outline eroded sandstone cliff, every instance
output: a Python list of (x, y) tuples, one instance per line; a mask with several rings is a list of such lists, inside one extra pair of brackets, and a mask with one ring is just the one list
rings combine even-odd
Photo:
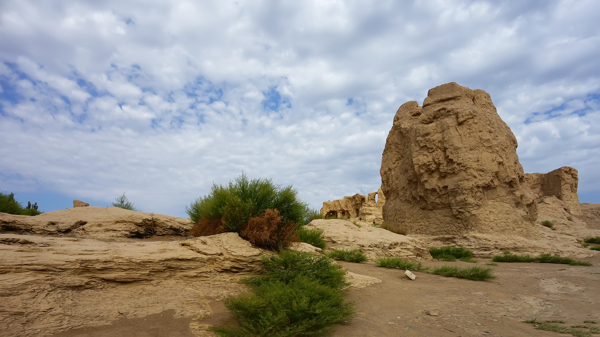
[(381, 172), (383, 192), (387, 198), (383, 210), (384, 221), (405, 227), (408, 232), (433, 235), (475, 233), (507, 233), (525, 235), (530, 233), (537, 216), (534, 195), (526, 182), (523, 170), (516, 153), (517, 141), (510, 129), (501, 119), (489, 95), (481, 90), (472, 90), (454, 83), (449, 83), (430, 89), (422, 107), (415, 101), (405, 103), (398, 110), (383, 153)]

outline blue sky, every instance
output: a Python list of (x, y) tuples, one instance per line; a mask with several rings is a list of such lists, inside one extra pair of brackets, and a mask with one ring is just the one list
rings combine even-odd
[(383, 149), (396, 109), (407, 100), (423, 101), (428, 89), (451, 81), (490, 93), (500, 115), (519, 140), (518, 155), (526, 172), (547, 172), (565, 165), (578, 168), (580, 201), (600, 203), (600, 45), (599, 1), (308, 1), (296, 2), (254, 1), (250, 3), (230, 1), (72, 1), (50, 2), (5, 0), (0, 5), (0, 190), (15, 193), (17, 200), (37, 202), (44, 212), (72, 207), (73, 198), (104, 207), (124, 193), (140, 210), (185, 217), (185, 206), (209, 192), (213, 183), (223, 184), (245, 172), (251, 178), (270, 178), (279, 185), (294, 185), (303, 201), (318, 209), (324, 201), (377, 190), (381, 183), (379, 171)]

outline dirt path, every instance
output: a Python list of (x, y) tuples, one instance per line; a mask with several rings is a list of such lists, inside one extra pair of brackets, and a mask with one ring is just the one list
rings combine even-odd
[[(505, 336), (561, 336), (557, 333), (535, 330), (532, 326), (521, 321), (535, 317), (539, 320), (563, 320), (567, 325), (582, 324), (584, 320), (593, 320), (600, 323), (600, 255), (587, 260), (595, 264), (591, 267), (530, 263), (500, 263), (496, 266), (485, 266), (490, 260), (481, 260), (476, 264), (461, 262), (431, 262), (427, 266), (436, 266), (448, 264), (464, 267), (479, 266), (493, 268), (497, 277), (494, 281), (478, 282), (415, 272), (417, 279), (413, 282), (404, 277), (402, 271), (379, 268), (372, 263), (360, 264), (342, 262), (344, 268), (355, 273), (379, 278), (383, 282), (361, 289), (351, 289), (348, 293), (350, 300), (355, 301), (357, 313), (355, 317), (347, 323), (337, 326), (332, 336), (337, 337), (368, 336)], [(179, 337), (192, 337), (188, 319), (177, 320), (167, 313), (134, 320), (123, 320), (106, 327), (66, 332), (52, 337), (96, 337), (125, 336), (152, 337), (156, 336)], [(220, 325), (233, 320), (221, 302), (210, 302), (214, 315), (199, 323)]]

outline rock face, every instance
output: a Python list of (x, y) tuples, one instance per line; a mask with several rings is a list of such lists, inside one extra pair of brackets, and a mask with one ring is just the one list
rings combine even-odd
[(73, 200), (73, 206), (74, 208), (79, 207), (85, 207), (90, 206), (89, 203), (84, 202), (79, 200)]
[(510, 129), (499, 117), (489, 95), (481, 90), (472, 90), (454, 83), (449, 83), (430, 89), (422, 107), (415, 101), (405, 103), (398, 110), (383, 153), (381, 172), (383, 193), (387, 199), (382, 211), (384, 220), (405, 227), (408, 232), (435, 235), (446, 234), (455, 235), (465, 233), (508, 233), (522, 235), (529, 235), (537, 216), (534, 195), (527, 184), (516, 153), (517, 141)]
[(382, 213), (382, 209), (385, 202), (385, 197), (380, 187), (380, 189), (376, 192), (368, 193), (368, 197), (357, 193), (353, 196), (346, 196), (342, 199), (324, 202), (321, 210), (321, 214), (326, 217), (336, 217), (346, 219), (358, 219), (358, 220), (370, 223), (379, 223), (383, 222)]
[(526, 181), (533, 192), (538, 195), (539, 198), (554, 196), (563, 201), (566, 211), (572, 214), (581, 214), (581, 209), (577, 193), (578, 185), (578, 171), (574, 168), (565, 166), (545, 174), (539, 173), (525, 174)]
[(351, 222), (346, 220), (333, 220), (314, 220), (306, 227), (313, 229), (322, 229), (324, 232), (324, 237), (327, 243), (327, 249), (358, 249), (371, 259), (383, 257), (399, 257), (414, 260), (430, 260), (432, 259), (427, 246), (420, 240), (391, 232), (384, 229), (368, 226), (358, 227)]
[(238, 281), (241, 277), (257, 273), (261, 268), (261, 251), (234, 233), (226, 233), (217, 235), (181, 241), (158, 242), (127, 239), (113, 239), (106, 241), (86, 238), (54, 237), (28, 235), (0, 234), (0, 323), (2, 336), (25, 337), (37, 337), (50, 336), (65, 330), (105, 325), (123, 318), (139, 318), (169, 310), (175, 310), (175, 317), (196, 318), (212, 314), (209, 301), (240, 293), (244, 288)]
[(193, 225), (190, 220), (171, 216), (132, 211), (116, 207), (80, 207), (45, 213), (35, 216), (12, 215), (0, 212), (0, 232), (14, 232), (23, 234), (27, 233), (49, 235), (65, 235), (83, 237), (108, 238), (142, 238), (157, 235), (186, 235)]

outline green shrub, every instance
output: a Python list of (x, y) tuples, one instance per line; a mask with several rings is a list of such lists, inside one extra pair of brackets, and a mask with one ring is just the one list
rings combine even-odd
[(551, 221), (547, 220), (541, 222), (542, 225), (552, 229), (555, 230), (554, 225)]
[(376, 260), (376, 266), (386, 268), (396, 268), (406, 270), (422, 271), (426, 271), (428, 269), (419, 262), (415, 262), (405, 261), (400, 258), (394, 257), (384, 257)]
[(600, 236), (595, 236), (597, 237), (591, 237), (584, 239), (584, 242), (589, 244), (590, 243), (600, 244)]
[(17, 215), (26, 215), (33, 216), (38, 215), (42, 213), (36, 209), (30, 208), (24, 208), (19, 202), (14, 199), (14, 193), (7, 194), (0, 192), (0, 212), (5, 213)]
[(454, 277), (472, 280), (478, 281), (483, 280), (493, 279), (496, 277), (492, 275), (492, 269), (490, 268), (475, 267), (465, 268), (461, 268), (454, 266), (441, 266), (443, 267), (436, 268), (431, 272), (434, 274), (449, 277)]
[(260, 283), (274, 280), (288, 283), (296, 277), (307, 276), (321, 284), (336, 289), (342, 289), (349, 285), (344, 278), (345, 272), (341, 267), (325, 256), (302, 252), (284, 250), (278, 254), (268, 258), (263, 256), (263, 274), (259, 277), (253, 277), (246, 280), (247, 283), (256, 285)]
[(323, 230), (319, 229), (307, 229), (303, 227), (298, 229), (297, 233), (299, 238), (301, 242), (307, 243), (319, 248), (324, 249), (326, 248), (326, 242), (323, 236)]
[(333, 325), (351, 317), (354, 312), (353, 303), (345, 301), (345, 295), (342, 289), (349, 285), (344, 279), (345, 271), (330, 259), (321, 255), (291, 251), (283, 251), (269, 258), (263, 256), (263, 275), (244, 280), (253, 292), (227, 299), (225, 305), (237, 319), (237, 325), (216, 328), (212, 329), (222, 336), (304, 336), (320, 334), (330, 331)]
[(368, 260), (368, 258), (365, 254), (360, 251), (356, 249), (351, 250), (347, 250), (341, 249), (343, 250), (334, 250), (327, 253), (326, 254), (327, 257), (337, 260), (352, 262), (361, 263), (359, 262), (364, 262)]
[(345, 296), (341, 291), (325, 286), (307, 277), (296, 277), (288, 283), (273, 280), (251, 287), (255, 294), (243, 295), (226, 300), (225, 305), (238, 320), (239, 325), (214, 329), (220, 336), (274, 336), (278, 337), (291, 336), (307, 336), (326, 333), (330, 331), (333, 325), (342, 321), (354, 314), (352, 303), (345, 302)]
[[(564, 334), (570, 334), (577, 337), (590, 337), (594, 334), (600, 333), (600, 330), (595, 327), (591, 327), (586, 325), (574, 325), (569, 328), (568, 327), (551, 324), (555, 321), (548, 321), (542, 322), (534, 319), (524, 321), (525, 323), (529, 323), (534, 325), (535, 329), (547, 331), (558, 332)], [(558, 323), (564, 323), (564, 321), (556, 321)], [(588, 331), (580, 330), (576, 329), (588, 329)]]
[(134, 207), (134, 204), (129, 201), (125, 195), (125, 193), (123, 193), (123, 195), (117, 198), (115, 198), (115, 202), (112, 203), (112, 206), (134, 211), (140, 211)]
[(462, 247), (457, 247), (445, 246), (439, 248), (433, 247), (429, 249), (429, 251), (433, 258), (440, 260), (447, 261), (456, 261), (456, 259), (460, 259), (461, 261), (470, 262), (478, 262), (472, 259), (473, 255), (472, 251), (466, 249)]
[(304, 217), (304, 223), (307, 224), (314, 220), (319, 219), (324, 219), (324, 217), (320, 212), (319, 210), (315, 209), (311, 209), (307, 208)]
[[(186, 208), (187, 213), (195, 224), (190, 233), (194, 232), (203, 235), (209, 235), (216, 234), (220, 231), (237, 232), (244, 238), (252, 242), (251, 237), (244, 237), (244, 233), (252, 233), (253, 237), (269, 237), (269, 241), (274, 238), (279, 241), (273, 245), (268, 243), (267, 248), (285, 247), (296, 230), (304, 223), (307, 212), (307, 206), (298, 199), (297, 192), (292, 186), (283, 187), (273, 184), (272, 180), (260, 179), (250, 180), (243, 174), (225, 186), (214, 184), (209, 195), (199, 198)], [(261, 233), (256, 229), (246, 229), (251, 218), (262, 218), (255, 220), (259, 227), (273, 232)], [(276, 227), (272, 227), (275, 213), (267, 214), (267, 210), (277, 211), (277, 216), (280, 220)], [(211, 227), (208, 229), (201, 227)], [(218, 226), (219, 222), (223, 225)]]
[(524, 262), (529, 263), (533, 262), (544, 263), (548, 263), (563, 264), (574, 265), (591, 266), (592, 264), (588, 262), (582, 261), (573, 260), (572, 258), (565, 257), (561, 257), (557, 255), (553, 255), (548, 253), (542, 254), (536, 257), (533, 257), (529, 255), (523, 255), (513, 254), (507, 251), (502, 254), (504, 255), (499, 255), (493, 256), (492, 260), (495, 262)]
[(595, 247), (590, 247), (591, 251), (592, 250), (600, 251), (600, 246), (593, 246)]

